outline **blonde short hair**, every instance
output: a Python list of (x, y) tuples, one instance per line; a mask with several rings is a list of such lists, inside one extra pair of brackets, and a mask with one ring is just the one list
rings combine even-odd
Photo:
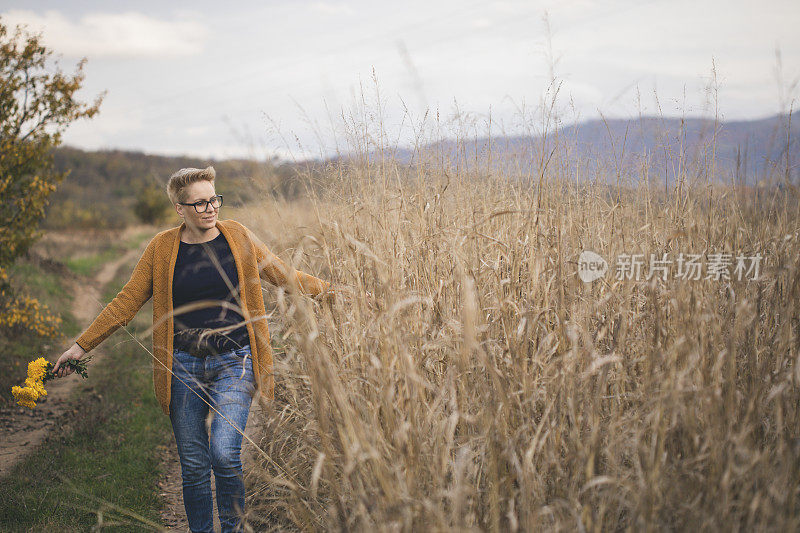
[(214, 183), (216, 175), (215, 170), (212, 165), (204, 169), (192, 168), (183, 168), (172, 174), (169, 179), (167, 186), (167, 193), (170, 199), (173, 204), (185, 201), (185, 197), (184, 190), (189, 184), (205, 180)]

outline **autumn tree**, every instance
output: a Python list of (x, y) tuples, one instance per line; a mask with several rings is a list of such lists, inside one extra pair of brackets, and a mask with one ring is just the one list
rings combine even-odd
[(56, 172), (53, 167), (52, 149), (60, 144), (63, 131), (76, 119), (93, 117), (98, 111), (103, 95), (90, 104), (79, 101), (77, 94), (84, 79), (83, 68), (87, 59), (81, 59), (74, 74), (64, 74), (52, 59), (53, 52), (43, 45), (41, 35), (29, 33), (18, 25), (12, 34), (0, 18), (0, 197), (2, 204), (0, 211), (0, 327), (7, 328), (15, 325), (27, 315), (34, 316), (39, 315), (38, 304), (32, 305), (29, 299), (19, 298), (10, 290), (6, 269), (39, 237), (38, 224), (43, 217), (48, 197), (68, 172)]

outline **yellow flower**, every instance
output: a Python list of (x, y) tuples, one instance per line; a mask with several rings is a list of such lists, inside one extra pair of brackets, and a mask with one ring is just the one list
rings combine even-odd
[(45, 358), (41, 357), (31, 362), (28, 365), (28, 378), (29, 378), (35, 381), (43, 381), (46, 371), (48, 362)]
[(27, 387), (12, 386), (12, 394), (20, 405), (33, 409), (36, 405), (35, 401), (38, 400), (39, 396), (38, 392), (33, 388), (26, 386)]
[(35, 381), (28, 377), (25, 381), (25, 387), (30, 388), (36, 391), (39, 397), (43, 397), (47, 395), (47, 391), (45, 389), (42, 381)]
[[(16, 386), (12, 386), (12, 393), (19, 404), (31, 408), (36, 406), (36, 401), (48, 395), (44, 385), (45, 382), (57, 377), (52, 373), (52, 363), (48, 362), (44, 357), (40, 357), (28, 364), (28, 376), (25, 381), (24, 386), (20, 387)], [(69, 361), (69, 365), (77, 372), (86, 378), (86, 366), (91, 358), (91, 356), (76, 362)]]
[(41, 357), (28, 363), (28, 376), (23, 387), (15, 386), (12, 387), (12, 393), (18, 404), (33, 409), (36, 405), (36, 401), (48, 395), (44, 385), (44, 379), (53, 379), (47, 375), (47, 371), (49, 364), (45, 357)]

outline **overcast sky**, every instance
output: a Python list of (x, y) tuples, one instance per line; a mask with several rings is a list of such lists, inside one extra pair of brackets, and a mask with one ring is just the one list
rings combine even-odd
[[(301, 158), (353, 147), (352, 124), (367, 121), (370, 133), (377, 130), (375, 75), (389, 144), (409, 144), (423, 124), (425, 110), (430, 111), (422, 129), (452, 134), (459, 124), (474, 124), (478, 131), (487, 132), (490, 112), (493, 134), (529, 132), (553, 74), (560, 85), (556, 111), (566, 123), (599, 117), (630, 117), (662, 111), (666, 116), (714, 114), (707, 90), (716, 64), (718, 111), (724, 120), (759, 118), (778, 113), (799, 91), (791, 86), (800, 76), (800, 0), (680, 0), (658, 1), (531, 0), (527, 1), (464, 0), (232, 2), (131, 2), (3, 0), (0, 15), (5, 24), (28, 23), (60, 57), (61, 69), (71, 72), (80, 57), (88, 58), (83, 98), (107, 91), (99, 116), (71, 126), (63, 142), (86, 149), (116, 148), (220, 158), (238, 156)], [(778, 82), (776, 49), (782, 54), (782, 82)]]

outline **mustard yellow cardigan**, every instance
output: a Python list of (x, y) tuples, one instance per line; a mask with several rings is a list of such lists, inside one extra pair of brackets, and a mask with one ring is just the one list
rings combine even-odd
[[(153, 297), (153, 380), (155, 393), (164, 413), (168, 415), (171, 395), (171, 378), (173, 348), (172, 285), (181, 232), (183, 225), (158, 233), (149, 243), (134, 269), (129, 281), (76, 341), (87, 352), (92, 350), (121, 326), (128, 324), (142, 306)], [(248, 331), (258, 394), (269, 400), (274, 399), (274, 383), (272, 353), (261, 284), (261, 278), (275, 285), (290, 287), (292, 276), (303, 293), (315, 296), (328, 292), (330, 285), (325, 281), (300, 271), (293, 271), (264, 245), (248, 228), (233, 220), (218, 220), (216, 225), (229, 243), (238, 274), (241, 300), (244, 307), (241, 311)]]

